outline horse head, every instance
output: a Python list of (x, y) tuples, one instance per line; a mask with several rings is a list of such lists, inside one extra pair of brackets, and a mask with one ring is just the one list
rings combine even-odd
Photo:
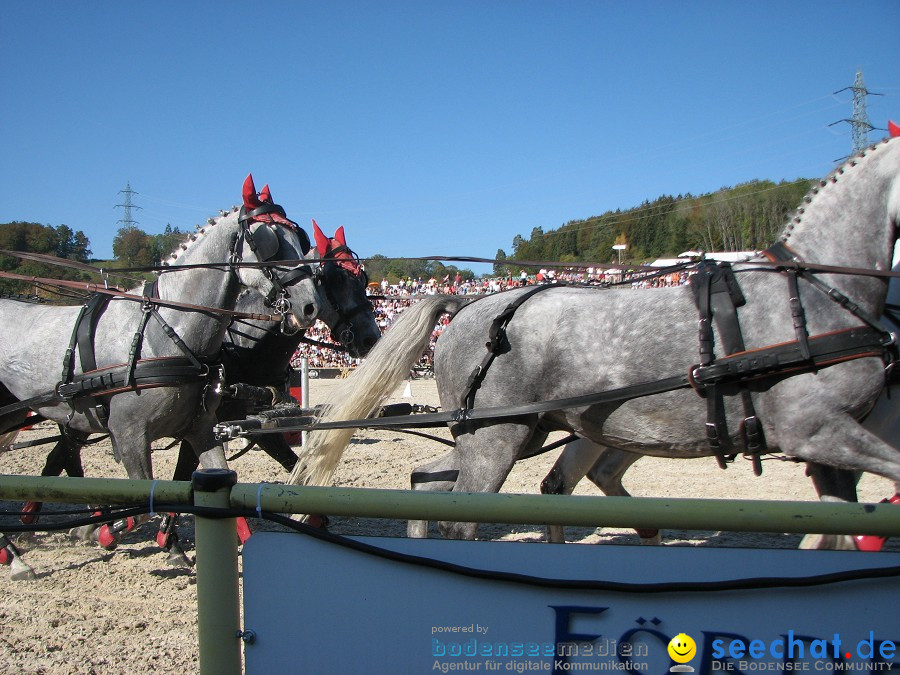
[(282, 315), (282, 331), (291, 334), (300, 331), (312, 324), (319, 314), (321, 305), (312, 270), (302, 262), (310, 251), (310, 241), (304, 230), (287, 218), (284, 209), (273, 201), (268, 185), (257, 193), (252, 176), (248, 174), (243, 186), (243, 203), (238, 220), (240, 227), (232, 254), (234, 261), (266, 263), (275, 261), (296, 262), (295, 265), (273, 265), (258, 267), (239, 267), (238, 274), (242, 284), (260, 292), (276, 313)]
[(319, 285), (327, 302), (321, 308), (320, 318), (329, 326), (334, 339), (344, 345), (354, 357), (365, 356), (379, 339), (381, 334), (374, 317), (373, 307), (365, 293), (368, 279), (364, 268), (357, 257), (347, 245), (343, 225), (338, 229), (333, 238), (327, 237), (313, 219), (312, 223), (317, 253), (321, 261), (317, 277)]

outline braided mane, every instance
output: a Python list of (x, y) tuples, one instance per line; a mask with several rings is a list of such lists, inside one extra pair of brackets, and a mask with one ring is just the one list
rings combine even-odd
[(230, 212), (220, 211), (220, 216), (208, 218), (206, 226), (197, 225), (195, 233), (190, 233), (185, 239), (168, 257), (168, 259), (162, 261), (162, 266), (168, 266), (173, 265), (189, 251), (198, 241), (202, 240), (209, 230), (226, 218), (231, 216), (239, 211), (239, 207), (234, 206)]
[(807, 207), (820, 192), (843, 179), (846, 173), (851, 171), (856, 167), (867, 160), (874, 152), (892, 141), (896, 141), (896, 137), (887, 137), (872, 145), (846, 160), (824, 178), (817, 181), (804, 197), (802, 205), (795, 210), (793, 217), (784, 227), (780, 238), (782, 242), (787, 242), (791, 236), (794, 227), (802, 222), (802, 217)]

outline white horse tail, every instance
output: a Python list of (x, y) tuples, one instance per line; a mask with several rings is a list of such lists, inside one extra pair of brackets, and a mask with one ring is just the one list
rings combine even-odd
[[(367, 418), (380, 407), (390, 394), (408, 378), (411, 369), (428, 345), (437, 319), (443, 313), (453, 314), (469, 301), (464, 297), (435, 296), (420, 301), (404, 311), (380, 340), (357, 369), (330, 392), (323, 405), (319, 421), (335, 421)], [(302, 453), (289, 479), (289, 484), (308, 485), (325, 485), (330, 483), (335, 469), (355, 430), (351, 429), (317, 430), (310, 432)]]

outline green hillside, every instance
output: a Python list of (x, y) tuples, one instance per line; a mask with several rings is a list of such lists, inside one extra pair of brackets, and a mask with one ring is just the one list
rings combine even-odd
[[(582, 220), (573, 220), (554, 230), (533, 229), (528, 240), (519, 235), (513, 240), (510, 260), (578, 262), (615, 262), (619, 258), (611, 246), (623, 243), (627, 245), (624, 259), (635, 263), (646, 262), (661, 257), (671, 257), (690, 249), (708, 251), (734, 251), (764, 248), (776, 240), (788, 216), (801, 201), (812, 183), (808, 178), (788, 182), (754, 181), (700, 196), (685, 195), (676, 197), (666, 195), (624, 211), (616, 210)], [(498, 251), (498, 259), (506, 256), (505, 251)]]

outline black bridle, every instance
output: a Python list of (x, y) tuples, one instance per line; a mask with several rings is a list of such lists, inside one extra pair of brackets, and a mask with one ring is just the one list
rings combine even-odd
[[(328, 302), (338, 316), (338, 320), (331, 329), (332, 338), (348, 349), (353, 344), (355, 337), (353, 318), (363, 312), (370, 313), (374, 311), (370, 300), (364, 294), (368, 279), (364, 269), (355, 253), (346, 246), (340, 246), (329, 251), (321, 263), (316, 273), (316, 282), (322, 290)], [(347, 306), (342, 305), (335, 295), (333, 289), (337, 284), (352, 283), (357, 280), (362, 285), (364, 300)], [(350, 255), (355, 264), (357, 272), (341, 267), (340, 261), (335, 254), (345, 253)], [(352, 281), (344, 278), (353, 276)]]
[[(243, 244), (246, 243), (259, 262), (265, 262), (274, 258), (280, 249), (280, 243), (276, 231), (269, 228), (278, 225), (296, 232), (300, 241), (301, 252), (304, 256), (308, 254), (311, 247), (308, 236), (302, 228), (286, 218), (284, 209), (276, 204), (265, 202), (258, 207), (249, 211), (245, 207), (241, 208), (238, 219), (242, 229), (233, 242), (231, 254), (231, 262), (241, 262), (243, 255)], [(286, 317), (292, 308), (289, 287), (316, 276), (308, 265), (298, 265), (288, 269), (269, 266), (263, 266), (262, 271), (272, 284), (272, 288), (265, 298), (265, 304), (273, 309), (276, 314)]]

